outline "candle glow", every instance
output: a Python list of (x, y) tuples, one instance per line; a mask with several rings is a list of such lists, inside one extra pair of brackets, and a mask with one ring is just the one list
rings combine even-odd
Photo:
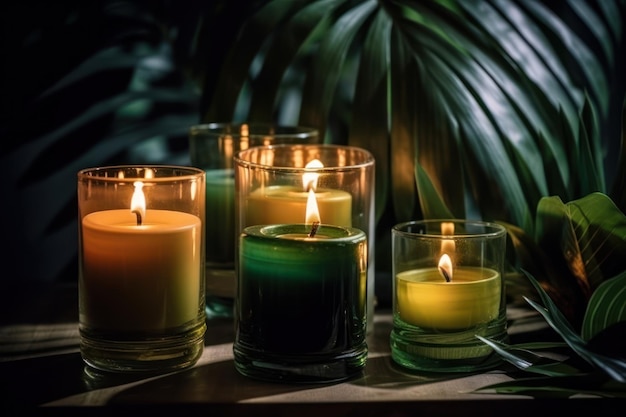
[[(120, 209), (97, 211), (84, 216), (82, 223), (83, 280), (82, 284), (83, 322), (95, 328), (141, 331), (163, 329), (183, 324), (197, 317), (201, 279), (200, 271), (201, 221), (197, 216), (184, 212), (154, 209), (148, 211), (142, 181), (135, 181), (129, 209)], [(137, 218), (133, 222), (133, 212)]]
[(447, 254), (443, 254), (440, 259), (438, 266), (440, 272), (443, 276), (446, 281), (447, 282), (453, 281), (452, 280), (453, 276), (453, 271), (452, 262), (450, 258)]
[(452, 330), (468, 328), (478, 323), (486, 323), (497, 318), (500, 306), (500, 274), (492, 269), (476, 267), (456, 268), (454, 281), (447, 282), (441, 279), (441, 275), (438, 268), (427, 268), (411, 270), (399, 273), (396, 278), (398, 312), (402, 320), (415, 326), (426, 328), (442, 330)]
[[(250, 194), (247, 201), (246, 225), (301, 223), (303, 210), (305, 214), (305, 224), (311, 224), (316, 221), (314, 217), (309, 218), (310, 200), (315, 199), (317, 217), (324, 216), (325, 224), (329, 224), (347, 227), (352, 227), (352, 197), (348, 192), (341, 190), (317, 188), (320, 174), (314, 171), (302, 173), (302, 188), (279, 185), (259, 188)], [(305, 165), (305, 169), (317, 169), (325, 167), (321, 161), (314, 159)]]
[[(498, 315), (500, 304), (500, 274), (493, 269), (474, 267), (463, 267), (455, 268), (453, 258), (456, 254), (456, 245), (453, 239), (442, 239), (441, 244), (441, 254), (436, 268), (425, 268), (406, 271), (397, 274), (397, 300), (399, 316), (405, 321), (419, 327), (449, 330), (467, 328), (479, 323), (495, 319)], [(454, 222), (442, 222), (441, 227), (442, 236), (452, 236), (454, 232)]]
[(135, 189), (131, 201), (131, 212), (136, 214), (137, 218), (137, 225), (141, 225), (145, 217), (146, 211), (146, 205), (145, 196), (143, 192), (143, 183), (137, 180), (134, 184)]

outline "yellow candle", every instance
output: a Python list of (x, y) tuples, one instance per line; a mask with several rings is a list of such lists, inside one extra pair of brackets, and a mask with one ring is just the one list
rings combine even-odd
[[(308, 192), (302, 188), (291, 186), (270, 186), (257, 189), (250, 193), (247, 200), (246, 226), (272, 224), (303, 223), (308, 196)], [(318, 205), (319, 215), (325, 224), (347, 227), (352, 227), (351, 215), (352, 211), (352, 197), (348, 192), (341, 190), (320, 188), (315, 190), (315, 197)]]
[(405, 322), (419, 327), (446, 330), (465, 329), (480, 323), (485, 323), (497, 318), (499, 313), (501, 292), (500, 274), (492, 269), (476, 267), (461, 267), (455, 268), (452, 282), (446, 282), (437, 268), (428, 268), (405, 271), (397, 274), (396, 279), (397, 310), (401, 319)]
[(137, 216), (127, 209), (94, 212), (85, 216), (82, 221), (83, 281), (81, 291), (81, 322), (95, 329), (136, 332), (160, 330), (180, 326), (197, 318), (200, 300), (201, 278), (201, 222), (199, 217), (184, 212), (148, 209), (141, 225), (137, 225)]

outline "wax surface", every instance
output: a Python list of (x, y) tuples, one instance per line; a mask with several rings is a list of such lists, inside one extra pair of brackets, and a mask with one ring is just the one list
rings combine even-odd
[(488, 322), (498, 317), (501, 299), (501, 279), (499, 273), (492, 269), (463, 267), (455, 269), (452, 282), (446, 282), (439, 272), (437, 268), (429, 268), (412, 270), (399, 273), (396, 277), (396, 310), (403, 321), (420, 327), (445, 330), (462, 329), (470, 327), (478, 323)]
[(215, 264), (234, 268), (235, 254), (235, 215), (234, 200), (235, 196), (234, 173), (232, 169), (206, 170), (206, 219), (205, 223), (206, 239), (206, 261), (208, 265)]
[(308, 228), (303, 225), (275, 226), (247, 228), (240, 240), (240, 258), (238, 315), (239, 319), (236, 343), (249, 346), (259, 351), (294, 353), (328, 353), (344, 351), (365, 344), (366, 318), (367, 244), (365, 234), (358, 229), (347, 229), (328, 226), (319, 228), (319, 238), (306, 238)]
[(199, 309), (201, 285), (201, 220), (196, 216), (182, 212), (159, 210), (148, 210), (142, 226), (136, 226), (136, 217), (128, 210), (121, 209), (96, 212), (86, 215), (82, 221), (82, 253), (83, 259), (80, 284), (81, 298), (80, 310), (81, 322), (93, 329), (108, 331), (146, 332), (166, 329), (182, 325), (197, 318)]
[[(269, 186), (271, 187), (260, 188), (249, 194), (247, 201), (246, 225), (280, 224), (295, 223), (304, 223), (308, 193), (301, 188), (290, 186)], [(322, 224), (352, 227), (352, 196), (347, 192), (342, 190), (328, 189), (316, 189), (315, 195)]]

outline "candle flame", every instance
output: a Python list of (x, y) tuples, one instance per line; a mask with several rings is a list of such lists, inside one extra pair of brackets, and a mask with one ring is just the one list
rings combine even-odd
[[(302, 177), (304, 190), (308, 191), (311, 190), (316, 190), (317, 186), (317, 182), (319, 177), (319, 174), (315, 172), (305, 172)], [(317, 159), (315, 159), (306, 164), (305, 168), (323, 168), (324, 166), (322, 162)]]
[(137, 215), (137, 224), (140, 226), (146, 213), (146, 203), (145, 196), (142, 189), (144, 184), (140, 180), (133, 183), (135, 188), (131, 201), (131, 205), (130, 210)]
[(453, 235), (455, 230), (454, 223), (452, 222), (442, 222), (441, 227), (442, 236), (443, 235)]
[[(450, 239), (443, 239), (441, 243), (441, 252), (442, 254), (446, 253), (450, 254), (454, 254), (456, 249), (454, 240)], [(455, 227), (453, 222), (441, 222), (441, 234), (444, 236), (450, 236), (454, 235)]]
[(440, 259), (438, 265), (439, 271), (446, 281), (447, 282), (452, 281), (453, 275), (453, 270), (451, 258), (447, 254), (443, 254)]
[(305, 219), (305, 224), (312, 224), (321, 222), (319, 211), (316, 199), (314, 189), (309, 189), (306, 208)]

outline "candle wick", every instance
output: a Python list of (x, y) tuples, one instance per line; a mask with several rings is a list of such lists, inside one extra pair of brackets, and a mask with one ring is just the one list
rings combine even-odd
[(440, 272), (446, 281), (446, 282), (450, 282), (451, 280), (451, 278), (449, 274), (446, 269), (440, 266), (438, 267)]
[(137, 222), (137, 226), (140, 226), (142, 223), (142, 218), (141, 214), (139, 210), (135, 210), (137, 211), (132, 211), (136, 214)]
[(314, 237), (317, 232), (317, 231), (319, 227), (320, 222), (318, 221), (314, 222), (313, 222), (311, 230), (308, 236), (309, 237)]

